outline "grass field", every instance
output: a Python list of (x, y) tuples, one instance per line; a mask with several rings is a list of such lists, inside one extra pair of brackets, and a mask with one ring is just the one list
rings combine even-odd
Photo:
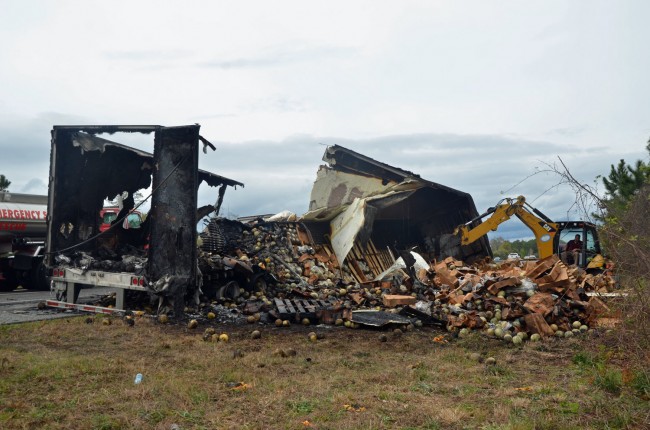
[[(0, 327), (0, 429), (172, 429), (174, 424), (181, 429), (564, 429), (650, 428), (649, 385), (608, 344), (607, 335), (528, 343), (519, 348), (477, 335), (444, 343), (432, 340), (443, 332), (421, 329), (398, 336), (386, 331), (388, 342), (378, 340), (382, 332), (334, 327), (214, 326), (218, 333), (229, 333), (229, 342), (207, 342), (202, 339), (206, 323), (191, 331), (184, 324), (162, 325), (146, 317), (138, 319), (132, 328), (115, 318), (112, 325), (102, 325), (102, 317), (96, 315), (89, 324), (84, 317)], [(311, 343), (306, 333), (316, 331), (324, 337)], [(251, 339), (250, 332), (256, 328), (263, 333), (260, 339)], [(143, 373), (143, 383), (133, 384), (136, 373)], [(497, 360), (493, 366), (481, 361), (489, 356)]]

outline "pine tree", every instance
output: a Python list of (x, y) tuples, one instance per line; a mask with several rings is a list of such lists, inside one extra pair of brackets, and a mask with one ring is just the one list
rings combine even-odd
[[(627, 164), (624, 159), (621, 159), (616, 167), (612, 164), (609, 176), (602, 178), (606, 191), (609, 196), (605, 203), (607, 211), (610, 212), (615, 209), (622, 209), (636, 194), (641, 187), (650, 177), (650, 165), (639, 159), (632, 165)], [(650, 153), (650, 139), (645, 149)]]
[(0, 174), (0, 191), (7, 191), (11, 183), (3, 174)]

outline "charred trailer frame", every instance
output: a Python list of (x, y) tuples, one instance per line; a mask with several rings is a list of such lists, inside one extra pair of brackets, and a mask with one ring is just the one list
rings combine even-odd
[[(81, 285), (117, 287), (116, 308), (123, 308), (125, 290), (146, 291), (156, 296), (176, 313), (182, 313), (187, 293), (196, 292), (200, 286), (200, 279), (197, 275), (196, 224), (200, 216), (218, 209), (227, 186), (244, 185), (236, 181), (198, 169), (198, 151), (199, 143), (215, 148), (199, 135), (200, 125), (165, 127), (157, 125), (136, 126), (54, 126), (52, 133), (48, 204), (46, 257), (45, 262), (52, 275), (52, 284), (66, 302), (75, 304)], [(141, 249), (144, 242), (148, 243), (146, 265), (136, 272), (103, 270), (95, 265), (70, 263), (66, 256), (76, 253), (96, 253), (106, 248), (107, 235), (99, 233), (99, 214), (105, 199), (112, 199), (125, 191), (131, 195), (152, 185), (151, 208), (141, 230), (122, 230), (113, 238), (121, 244)], [(154, 155), (149, 153), (101, 138), (97, 134), (112, 134), (116, 132), (154, 134)], [(201, 180), (213, 187), (220, 187), (217, 203), (206, 207), (197, 212), (197, 193)], [(126, 209), (133, 209), (132, 199)]]
[[(187, 291), (198, 291), (197, 278), (197, 225), (198, 161), (199, 126), (163, 128), (156, 134), (154, 152), (155, 163), (153, 177), (153, 187), (152, 204), (151, 243), (157, 245), (149, 247), (148, 274), (153, 281), (166, 277), (164, 288), (170, 289), (165, 294), (172, 297), (175, 315), (182, 313), (184, 305), (184, 296)], [(159, 293), (163, 292), (163, 288), (157, 288)], [(153, 284), (160, 287), (160, 282)]]

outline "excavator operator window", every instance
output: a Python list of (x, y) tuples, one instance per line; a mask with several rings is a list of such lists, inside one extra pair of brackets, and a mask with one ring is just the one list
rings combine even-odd
[(560, 235), (559, 244), (560, 252), (564, 251), (566, 245), (569, 241), (574, 239), (576, 235), (579, 235), (583, 241), (586, 254), (588, 260), (596, 254), (598, 253), (595, 238), (594, 231), (590, 229), (576, 228), (566, 228), (561, 231)]

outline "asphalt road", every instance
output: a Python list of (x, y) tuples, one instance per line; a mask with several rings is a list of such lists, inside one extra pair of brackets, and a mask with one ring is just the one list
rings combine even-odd
[[(31, 291), (20, 289), (10, 292), (0, 293), (0, 325), (69, 317), (82, 314), (82, 313), (51, 308), (47, 308), (42, 310), (38, 310), (38, 303), (45, 300), (54, 298), (49, 291)], [(95, 288), (91, 289), (82, 289), (79, 298), (79, 303), (89, 302), (97, 299), (104, 295), (109, 294), (111, 289), (107, 288)]]

